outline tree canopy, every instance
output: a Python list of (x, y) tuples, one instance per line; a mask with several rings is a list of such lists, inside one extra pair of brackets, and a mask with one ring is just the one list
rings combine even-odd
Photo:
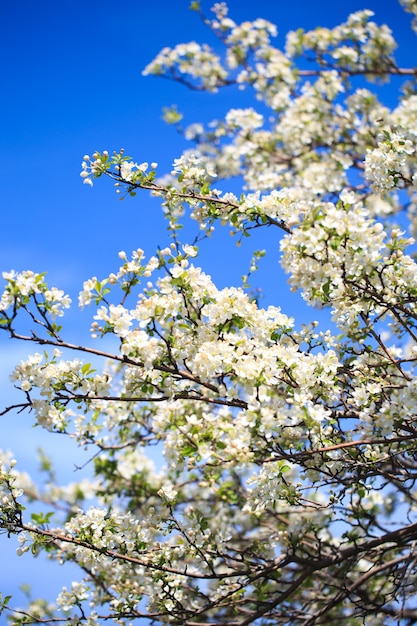
[[(288, 33), (284, 50), (274, 46), (276, 26), (263, 19), (237, 24), (222, 1), (208, 11), (193, 1), (190, 7), (217, 37), (217, 46), (190, 42), (163, 49), (143, 72), (182, 83), (186, 89), (214, 92), (236, 86), (253, 93), (253, 107), (232, 108), (223, 119), (184, 127), (181, 113), (172, 106), (163, 115), (191, 144), (174, 162), (172, 172), (160, 174), (156, 163), (136, 161), (121, 150), (84, 155), (81, 173), (84, 184), (110, 178), (122, 200), (148, 192), (161, 200), (171, 244), (150, 254), (141, 247), (129, 254), (122, 251), (113, 274), (84, 280), (77, 304), (91, 311), (91, 341), (85, 344), (68, 342), (62, 319), (72, 300), (62, 289), (48, 285), (45, 273), (6, 271), (0, 303), (0, 328), (14, 340), (34, 344), (37, 352), (16, 366), (11, 381), (21, 392), (21, 402), (2, 409), (2, 416), (29, 410), (38, 426), (68, 437), (90, 450), (94, 476), (69, 486), (54, 484), (41, 488), (8, 452), (0, 453), (0, 529), (19, 538), (18, 553), (47, 554), (52, 561), (79, 565), (80, 577), (58, 595), (55, 602), (37, 598), (21, 609), (2, 596), (2, 611), (14, 624), (55, 623), (95, 626), (104, 623), (247, 626), (343, 624), (354, 625), (417, 624), (417, 440), (417, 268), (413, 235), (417, 229), (417, 67), (398, 65), (394, 56), (397, 44), (388, 25), (378, 25), (368, 9), (353, 13), (340, 26)], [(256, 269), (266, 250), (256, 250), (240, 284), (220, 289), (198, 263), (199, 248), (219, 228), (229, 229), (241, 246), (259, 228), (275, 233), (275, 248), (292, 290), (302, 293), (312, 323), (301, 324), (286, 313), (285, 299), (265, 308), (256, 290)], [(400, 0), (417, 31), (417, 0)], [(384, 100), (384, 84), (398, 88), (398, 100), (392, 108)], [(183, 240), (182, 226), (191, 219), (195, 226), (193, 239)], [(316, 320), (319, 308), (330, 310), (328, 329)]]

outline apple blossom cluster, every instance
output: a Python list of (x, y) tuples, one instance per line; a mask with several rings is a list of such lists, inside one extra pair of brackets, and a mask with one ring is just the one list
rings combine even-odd
[[(249, 484), (256, 484), (254, 501), (251, 507), (255, 512), (260, 509), (265, 509), (269, 507), (275, 508), (277, 500), (294, 501), (299, 501), (300, 495), (297, 491), (297, 487), (301, 486), (302, 482), (297, 484), (296, 479), (298, 475), (297, 467), (283, 461), (267, 463), (261, 470), (260, 474), (248, 480)], [(250, 503), (250, 495), (247, 503)]]
[[(412, 155), (416, 152), (415, 141), (414, 143), (399, 130), (385, 131), (378, 142), (377, 147), (373, 149), (368, 149), (365, 161), (365, 176), (372, 182), (375, 189), (380, 192), (403, 186), (411, 178), (409, 166), (407, 160), (408, 156)], [(417, 179), (413, 172), (413, 181)]]
[(0, 465), (0, 500), (1, 502), (0, 517), (2, 527), (8, 529), (13, 529), (14, 525), (18, 522), (21, 515), (20, 507), (17, 503), (17, 499), (22, 495), (23, 491), (16, 484), (18, 474), (14, 468), (16, 464), (16, 460), (12, 458), (10, 453), (5, 453), (2, 451), (0, 455), (1, 464)]
[(379, 25), (369, 19), (375, 14), (369, 10), (362, 10), (351, 14), (345, 23), (332, 29), (320, 28), (307, 32), (300, 29), (291, 33), (287, 36), (286, 51), (289, 56), (293, 57), (313, 51), (324, 66), (332, 66), (355, 72), (362, 71), (389, 70), (394, 64), (393, 53), (397, 46), (390, 28), (385, 25)]
[(228, 7), (223, 3), (216, 3), (212, 9), (215, 15), (215, 20), (207, 20), (208, 25), (219, 36), (226, 46), (225, 64), (229, 71), (238, 70), (234, 79), (241, 88), (248, 84), (256, 90), (258, 99), (265, 100), (273, 110), (283, 109), (288, 103), (292, 89), (295, 84), (296, 78), (291, 61), (279, 50), (271, 45), (271, 38), (277, 37), (278, 31), (275, 25), (263, 19), (257, 19), (252, 22), (246, 21), (238, 25), (228, 16)]
[[(3, 292), (0, 297), (0, 327), (12, 333), (13, 322), (21, 311), (25, 311), (29, 319), (40, 328), (45, 330), (49, 336), (56, 337), (61, 328), (56, 322), (57, 317), (62, 318), (65, 310), (71, 306), (71, 298), (62, 290), (55, 287), (49, 288), (45, 280), (45, 273), (35, 273), (30, 270), (19, 272), (13, 270), (9, 272), (3, 272), (2, 276), (6, 282)], [(37, 335), (34, 330), (33, 336)]]
[(82, 163), (82, 169), (80, 175), (83, 179), (83, 183), (93, 186), (93, 179), (98, 178), (105, 173), (109, 172), (112, 166), (116, 167), (118, 176), (126, 182), (133, 183), (151, 184), (155, 176), (155, 171), (158, 165), (157, 163), (151, 163), (150, 165), (146, 162), (138, 164), (130, 160), (130, 158), (124, 155), (123, 149), (119, 154), (114, 153), (112, 158), (106, 150), (101, 153), (95, 152), (91, 157), (85, 154)]
[(188, 154), (174, 160), (172, 174), (173, 176), (177, 177), (178, 181), (185, 184), (189, 188), (194, 184), (204, 184), (206, 181), (216, 177), (216, 173), (212, 167), (202, 167), (201, 160), (200, 158), (193, 154)]
[(238, 25), (228, 16), (218, 14), (216, 19), (211, 22), (211, 26), (214, 31), (219, 31), (227, 48), (226, 64), (231, 69), (237, 68), (248, 55), (250, 53), (254, 52), (255, 56), (260, 56), (265, 47), (269, 46), (271, 37), (277, 37), (277, 29), (275, 25), (263, 19), (258, 18), (252, 22), (247, 21)]
[(68, 424), (75, 416), (75, 411), (66, 407), (69, 401), (78, 397), (87, 398), (105, 395), (109, 388), (110, 377), (107, 371), (101, 375), (94, 372), (89, 364), (76, 359), (69, 361), (60, 360), (62, 352), (55, 348), (53, 358), (49, 360), (39, 353), (30, 356), (27, 361), (22, 361), (15, 369), (10, 379), (17, 383), (18, 387), (28, 395), (35, 389), (39, 392), (37, 396), (32, 398), (31, 403), (36, 414), (38, 423), (46, 429), (65, 433)]
[(7, 282), (0, 300), (0, 312), (2, 315), (3, 324), (7, 321), (6, 311), (11, 308), (17, 309), (28, 304), (31, 297), (36, 296), (42, 296), (41, 300), (37, 300), (38, 307), (49, 314), (53, 320), (64, 315), (64, 309), (69, 309), (72, 300), (61, 290), (54, 287), (47, 288), (45, 280), (45, 273), (37, 274), (29, 270), (20, 273), (13, 271), (1, 273), (3, 277)]
[(218, 56), (212, 51), (208, 45), (201, 45), (195, 42), (191, 42), (186, 44), (179, 44), (173, 48), (165, 47), (151, 63), (147, 66), (143, 72), (144, 75), (152, 74), (159, 75), (167, 73), (174, 79), (178, 78), (182, 75), (198, 80), (201, 87), (210, 91), (216, 91), (219, 85), (223, 85), (227, 79), (227, 74), (221, 64)]
[[(379, 103), (375, 95), (361, 87), (346, 94), (346, 107), (341, 99), (346, 90), (346, 78), (348, 74), (373, 72), (378, 78), (386, 71), (398, 72), (392, 54), (396, 45), (388, 28), (371, 21), (372, 11), (360, 11), (351, 15), (345, 23), (332, 30), (319, 29), (306, 34), (300, 30), (289, 35), (286, 56), (270, 44), (270, 36), (276, 33), (265, 24), (256, 22), (244, 51), (239, 48), (241, 73), (236, 82), (242, 82), (244, 73), (248, 74), (248, 81), (273, 110), (283, 113), (265, 127), (259, 114), (252, 110), (249, 117), (243, 118), (244, 110), (233, 109), (226, 117), (225, 122), (214, 122), (208, 131), (191, 126), (185, 134), (197, 142), (200, 156), (214, 168), (219, 179), (242, 175), (249, 190), (271, 190), (290, 186), (293, 192), (308, 197), (312, 189), (319, 196), (334, 196), (349, 183), (349, 174), (354, 171), (362, 176), (363, 166), (357, 155), (376, 148), (375, 127), (381, 120), (390, 124), (388, 109)], [(245, 31), (250, 28), (250, 22), (239, 28), (228, 16), (227, 7), (218, 2), (213, 9), (217, 20), (206, 22), (221, 36), (228, 54), (235, 54), (234, 29)], [(303, 82), (302, 71), (299, 87), (292, 65), (294, 58), (304, 50), (309, 54), (313, 54), (318, 65), (317, 80)], [(274, 65), (274, 61), (280, 54), (288, 69), (285, 88), (281, 79), (283, 75)], [(253, 67), (247, 53), (252, 41), (257, 43), (254, 54), (259, 62)], [(283, 98), (282, 105), (272, 106), (273, 97)], [(392, 115), (394, 125), (398, 124), (395, 110)], [(339, 148), (350, 145), (350, 151)]]
[(64, 611), (69, 611), (75, 606), (88, 599), (89, 595), (88, 591), (88, 587), (86, 583), (73, 582), (71, 586), (71, 591), (68, 591), (65, 586), (62, 591), (57, 598), (57, 602), (58, 606), (61, 606)]
[(257, 19), (252, 22), (246, 21), (238, 25), (228, 15), (228, 7), (223, 3), (216, 3), (212, 9), (216, 17), (212, 20), (204, 18), (205, 22), (222, 41), (226, 47), (224, 66), (220, 58), (207, 46), (201, 46), (195, 42), (179, 45), (173, 48), (165, 47), (146, 68), (142, 74), (163, 75), (199, 89), (214, 91), (221, 87), (236, 81), (242, 88), (249, 84), (257, 91), (259, 99), (265, 99), (274, 110), (282, 109), (288, 102), (296, 77), (292, 63), (281, 51), (270, 45), (271, 37), (276, 37), (277, 29), (275, 25), (263, 19)]
[(248, 50), (253, 50), (256, 52), (264, 46), (269, 44), (270, 37), (277, 37), (277, 26), (263, 19), (257, 19), (252, 22), (247, 21), (238, 26), (229, 16), (229, 11), (226, 3), (215, 3), (211, 10), (215, 15), (215, 19), (208, 22), (211, 28), (222, 33), (225, 38), (226, 44), (232, 44), (242, 49), (243, 54), (247, 54)]
[[(217, 175), (210, 159), (206, 157), (198, 157), (191, 152), (185, 152), (180, 159), (174, 159), (172, 173), (161, 181), (153, 182), (138, 180), (134, 181), (129, 177), (125, 180), (118, 164), (123, 153), (116, 153), (107, 161), (105, 174), (116, 180), (118, 194), (127, 185), (129, 193), (134, 194), (134, 189), (139, 188), (149, 189), (154, 195), (164, 198), (163, 206), (167, 216), (171, 220), (172, 228), (175, 229), (175, 221), (184, 214), (186, 204), (191, 208), (190, 216), (199, 223), (201, 229), (209, 233), (215, 220), (219, 219), (224, 223), (228, 223), (235, 229), (244, 231), (250, 222), (269, 221), (287, 230), (293, 222), (298, 220), (298, 214), (304, 210), (306, 194), (298, 193), (296, 197), (292, 194), (287, 193), (285, 189), (260, 196), (260, 192), (243, 194), (238, 198), (232, 193), (212, 188), (210, 183)], [(85, 288), (79, 297), (79, 302), (87, 304), (93, 299), (97, 301), (108, 292), (108, 283), (118, 282), (123, 273), (129, 273), (129, 269), (121, 270), (118, 274), (114, 274), (103, 282), (99, 282), (96, 277), (85, 282)], [(228, 118), (228, 123), (234, 126), (252, 115), (250, 110), (242, 111), (234, 110)], [(142, 268), (141, 275), (149, 276), (158, 264), (158, 258), (153, 256), (147, 266)], [(192, 246), (188, 246), (186, 255), (195, 257), (195, 252), (191, 253)], [(125, 281), (127, 289), (129, 281)]]
[[(414, 298), (415, 283), (417, 275), (417, 265), (412, 257), (404, 253), (404, 249), (414, 243), (414, 239), (402, 238), (403, 233), (396, 229), (392, 230), (390, 240), (384, 231), (381, 223), (369, 217), (368, 211), (348, 193), (343, 196), (346, 204), (317, 206), (310, 213), (305, 213), (301, 226), (281, 241), (282, 265), (290, 275), (289, 281), (293, 288), (301, 289), (303, 297), (310, 303), (321, 305), (331, 304), (333, 311), (333, 321), (348, 334), (355, 335), (361, 326), (360, 318), (369, 317), (375, 319), (390, 319), (392, 326), (402, 334), (409, 332), (403, 315), (415, 315)], [(410, 331), (410, 339), (414, 339), (414, 334)]]
[[(305, 298), (316, 304), (329, 302), (334, 303), (345, 302), (346, 291), (351, 292), (350, 284), (372, 275), (375, 271), (375, 265), (381, 261), (382, 249), (384, 245), (385, 235), (381, 224), (368, 219), (367, 212), (359, 202), (351, 205), (340, 203), (336, 205), (330, 204), (314, 206), (310, 212), (304, 214), (304, 218), (300, 227), (281, 241), (282, 265), (290, 275), (291, 284), (302, 289)], [(349, 201), (349, 193), (344, 196)]]

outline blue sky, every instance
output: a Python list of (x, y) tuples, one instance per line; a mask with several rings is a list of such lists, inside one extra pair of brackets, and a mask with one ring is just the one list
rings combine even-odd
[[(110, 182), (99, 181), (92, 190), (83, 184), (79, 174), (83, 155), (98, 149), (118, 150), (122, 147), (137, 161), (158, 161), (162, 174), (186, 145), (172, 127), (167, 127), (161, 119), (162, 107), (174, 104), (185, 114), (185, 124), (223, 116), (229, 108), (248, 105), (249, 94), (225, 89), (215, 96), (187, 91), (184, 87), (165, 80), (140, 75), (142, 70), (162, 47), (192, 40), (214, 42), (196, 14), (187, 10), (189, 0), (134, 1), (117, 4), (108, 0), (17, 1), (4, 4), (0, 28), (1, 68), (1, 134), (0, 138), (2, 225), (0, 232), (0, 269), (48, 271), (50, 283), (69, 291), (75, 300), (84, 279), (93, 275), (104, 276), (117, 268), (119, 249), (128, 252), (142, 246), (150, 257), (157, 245), (165, 243), (164, 223), (157, 203), (145, 194), (120, 202)], [(293, 0), (229, 0), (230, 14), (236, 22), (263, 17), (279, 25), (278, 47), (284, 45), (286, 31), (300, 27), (335, 26), (357, 9), (374, 9), (377, 22), (388, 22), (401, 46), (396, 59), (405, 65), (417, 42), (409, 27), (410, 17), (403, 12), (396, 0)], [(19, 452), (19, 466), (32, 469), (36, 466), (34, 449), (38, 443), (57, 450), (58, 468), (66, 478), (73, 471), (75, 450), (63, 448), (56, 440), (30, 429), (31, 417), (20, 415), (0, 418), (1, 447)], [(41, 594), (47, 583), (53, 597), (60, 584), (70, 584), (63, 571), (50, 580), (52, 570), (36, 561), (33, 568), (29, 556), (15, 561), (11, 541), (0, 537), (0, 591), (16, 594), (19, 582), (36, 577), (34, 591)], [(260, 240), (238, 251), (225, 235), (219, 234), (202, 253), (202, 264), (220, 286), (236, 283), (247, 269), (251, 251), (266, 244)], [(305, 321), (298, 296), (288, 296), (272, 250), (259, 275), (265, 292), (265, 304), (274, 303)], [(0, 388), (2, 406), (10, 402), (8, 372), (27, 353), (27, 347), (14, 346), (0, 336)], [(85, 329), (78, 330), (74, 317), (70, 317), (72, 336), (87, 336), (88, 320)], [(387, 97), (393, 105), (395, 92), (388, 90)], [(201, 3), (208, 10), (210, 3)]]

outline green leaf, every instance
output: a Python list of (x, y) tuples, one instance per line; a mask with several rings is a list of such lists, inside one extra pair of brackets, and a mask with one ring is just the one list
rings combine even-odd
[(190, 456), (194, 454), (195, 452), (195, 447), (191, 445), (187, 445), (182, 449), (182, 453), (184, 457)]
[(3, 599), (2, 594), (0, 594), (0, 616), (6, 607), (7, 609), (7, 606), (9, 602), (12, 597), (11, 595), (5, 596)]
[(36, 524), (40, 525), (44, 525), (49, 524), (51, 518), (54, 514), (54, 512), (49, 512), (45, 514), (42, 512), (40, 513), (33, 513), (31, 514), (31, 518)]

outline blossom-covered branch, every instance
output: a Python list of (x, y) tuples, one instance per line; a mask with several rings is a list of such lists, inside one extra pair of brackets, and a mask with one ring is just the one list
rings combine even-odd
[[(18, 363), (10, 378), (23, 397), (1, 410), (2, 417), (28, 410), (37, 426), (68, 437), (89, 450), (95, 476), (58, 486), (51, 470), (43, 486), (27, 475), (9, 452), (0, 453), (0, 527), (19, 541), (18, 554), (46, 552), (56, 562), (78, 564), (81, 577), (59, 593), (53, 606), (39, 599), (14, 612), (10, 598), (2, 599), (1, 610), (10, 612), (12, 623), (131, 624), (147, 618), (150, 624), (246, 626), (338, 624), (384, 626), (388, 623), (411, 624), (417, 613), (415, 588), (417, 509), (417, 267), (413, 235), (417, 229), (417, 99), (413, 61), (401, 68), (393, 56), (397, 45), (388, 26), (377, 24), (370, 10), (354, 12), (339, 27), (289, 33), (283, 50), (272, 45), (278, 29), (264, 18), (236, 24), (223, 1), (214, 5), (210, 19), (195, 1), (192, 6), (218, 39), (216, 50), (196, 42), (163, 49), (144, 71), (210, 92), (232, 84), (254, 91), (254, 106), (234, 107), (221, 120), (180, 128), (181, 114), (172, 106), (164, 115), (193, 145), (176, 158), (168, 175), (157, 175), (157, 165), (105, 150), (83, 156), (81, 176), (90, 187), (100, 178), (111, 179), (121, 198), (149, 193), (161, 200), (171, 244), (153, 253), (139, 247), (130, 255), (120, 251), (118, 266), (108, 275), (82, 281), (77, 303), (90, 314), (90, 340), (71, 341), (62, 323), (72, 300), (63, 290), (48, 285), (45, 273), (5, 271), (0, 306), (0, 328), (13, 340), (44, 348)], [(276, 305), (264, 306), (249, 288), (266, 250), (255, 250), (240, 286), (219, 287), (198, 262), (200, 243), (226, 225), (243, 246), (255, 229), (268, 228), (275, 237), (272, 251), (286, 273), (290, 289), (301, 293), (312, 323), (303, 324), (286, 313), (285, 293)], [(394, 77), (402, 84), (395, 107), (384, 104), (383, 83)], [(407, 12), (417, 16), (415, 0), (401, 0)], [(328, 322), (316, 322), (318, 308), (329, 310)], [(182, 242), (183, 222), (194, 235)], [(371, 81), (382, 83), (375, 93)]]

